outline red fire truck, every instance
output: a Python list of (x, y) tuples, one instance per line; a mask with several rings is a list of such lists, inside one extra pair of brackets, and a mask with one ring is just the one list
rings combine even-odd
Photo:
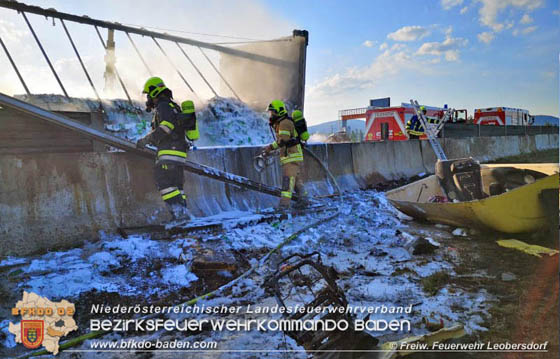
[[(406, 104), (402, 104), (398, 107), (380, 108), (369, 108), (366, 112), (366, 122), (365, 141), (378, 141), (387, 140), (400, 141), (409, 139), (406, 129), (406, 123), (412, 118), (415, 113), (414, 108), (410, 105)], [(442, 117), (444, 108), (425, 106), (427, 113), (427, 118)], [(426, 137), (425, 135), (420, 137), (421, 140)]]
[(534, 117), (530, 115), (528, 110), (515, 108), (501, 107), (492, 107), (494, 108), (475, 109), (474, 123), (481, 125), (495, 125), (499, 126), (510, 125), (526, 125), (524, 126), (532, 125), (534, 121)]
[[(386, 140), (399, 141), (408, 140), (409, 136), (406, 132), (406, 123), (411, 119), (415, 112), (413, 108), (410, 104), (402, 103), (397, 107), (391, 107), (387, 105), (388, 101), (385, 101), (385, 105), (359, 108), (343, 110), (339, 111), (339, 117), (342, 122), (342, 127), (345, 127), (346, 122), (351, 119), (362, 119), (366, 120), (364, 141), (381, 141)], [(442, 118), (446, 109), (441, 107), (425, 106), (427, 111), (427, 118)], [(467, 111), (463, 109), (461, 110), (455, 110), (450, 120), (452, 122), (465, 122), (467, 119)], [(427, 139), (425, 135), (419, 139)]]

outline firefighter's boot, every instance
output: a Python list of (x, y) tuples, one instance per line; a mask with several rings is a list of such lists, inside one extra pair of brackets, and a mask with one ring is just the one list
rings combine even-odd
[(169, 205), (168, 207), (174, 221), (188, 221), (192, 220), (193, 216), (192, 215), (186, 206), (180, 205)]
[[(307, 191), (305, 189), (300, 170), (296, 179), (295, 186), (295, 191), (297, 195), (297, 200), (295, 204), (294, 203), (294, 208), (299, 209), (304, 209), (310, 206), (311, 204)], [(300, 168), (301, 169), (301, 165)]]
[(181, 189), (179, 195), (173, 198), (165, 201), (168, 208), (172, 216), (174, 221), (180, 220), (183, 221), (188, 221), (192, 219), (192, 216), (186, 205), (186, 198)]
[(311, 204), (311, 202), (307, 196), (298, 194), (298, 199), (294, 205), (293, 207), (296, 209), (304, 209), (308, 208)]

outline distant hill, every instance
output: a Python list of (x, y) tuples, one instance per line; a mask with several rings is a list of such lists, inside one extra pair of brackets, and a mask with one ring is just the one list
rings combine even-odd
[[(330, 134), (339, 130), (341, 126), (341, 121), (331, 121), (308, 127), (308, 131), (310, 134), (314, 134), (318, 133), (323, 134)], [(349, 132), (356, 131), (365, 131), (365, 120), (360, 120), (354, 119), (356, 120), (349, 120), (347, 125)]]
[(535, 125), (541, 126), (549, 124), (558, 126), (559, 124), (559, 120), (558, 118), (554, 116), (544, 115), (536, 115), (534, 124)]

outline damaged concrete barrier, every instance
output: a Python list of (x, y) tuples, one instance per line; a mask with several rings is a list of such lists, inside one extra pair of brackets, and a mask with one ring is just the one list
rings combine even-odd
[[(56, 248), (73, 246), (99, 237), (100, 231), (115, 232), (117, 228), (159, 223), (168, 219), (168, 214), (155, 186), (153, 178), (153, 160), (122, 152), (34, 153), (0, 153), (0, 253), (23, 255)], [(390, 180), (413, 176), (423, 172), (432, 173), (435, 157), (426, 141), (414, 141), (309, 145), (309, 149), (323, 161), (336, 178), (343, 190), (351, 190)], [(206, 216), (229, 210), (251, 210), (273, 206), (279, 201), (276, 197), (251, 191), (186, 172), (185, 177), (185, 190), (190, 208), (196, 216)], [(547, 134), (532, 136), (512, 136), (448, 139), (441, 142), (449, 158), (471, 156), (483, 160), (558, 147), (558, 134)], [(189, 153), (190, 160), (271, 185), (280, 186), (281, 175), (278, 161), (260, 174), (253, 168), (252, 160), (261, 146), (205, 148)], [(311, 195), (323, 195), (333, 193), (332, 185), (326, 181), (327, 175), (313, 159), (307, 158), (305, 162), (307, 188)]]

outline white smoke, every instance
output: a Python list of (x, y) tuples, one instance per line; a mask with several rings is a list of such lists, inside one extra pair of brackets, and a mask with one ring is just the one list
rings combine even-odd
[[(289, 35), (296, 26), (255, 0), (228, 2), (213, 0), (202, 2), (168, 1), (156, 3), (152, 1), (140, 0), (81, 2), (79, 11), (67, 2), (30, 0), (26, 3), (69, 13), (86, 14), (93, 18), (141, 26), (150, 29), (154, 27), (166, 30), (153, 30), (209, 42), (229, 42), (242, 40), (174, 32), (170, 29), (200, 33), (232, 35), (252, 39), (269, 39)], [(12, 10), (0, 9), (0, 31), (3, 39), (32, 93), (63, 94), (40, 52), (21, 15)], [(178, 101), (190, 98), (199, 106), (214, 95), (175, 44), (167, 41), (158, 40), (161, 45), (201, 99), (193, 95), (179, 76), (150, 38), (131, 35), (151, 69), (154, 75), (162, 77)], [(47, 19), (37, 15), (26, 14), (71, 97), (95, 97), (91, 88), (67, 39), (59, 20)], [(98, 92), (104, 98), (126, 98), (119, 84), (113, 91), (104, 91), (105, 52), (93, 27), (65, 21)], [(150, 76), (124, 33), (116, 31), (115, 35), (117, 68), (132, 98), (143, 102), (141, 91), (143, 83)], [(197, 48), (187, 45), (181, 45), (220, 96), (231, 96), (231, 93), (220, 93), (220, 78)], [(0, 57), (0, 67), (6, 70), (0, 73), (0, 92), (11, 94), (23, 94), (24, 90), (3, 51)], [(216, 51), (205, 50), (215, 65), (219, 66), (219, 55)], [(107, 30), (100, 28), (101, 33), (106, 41)]]
[(328, 137), (328, 135), (323, 134), (319, 133), (315, 133), (310, 136), (308, 143), (327, 143)]

